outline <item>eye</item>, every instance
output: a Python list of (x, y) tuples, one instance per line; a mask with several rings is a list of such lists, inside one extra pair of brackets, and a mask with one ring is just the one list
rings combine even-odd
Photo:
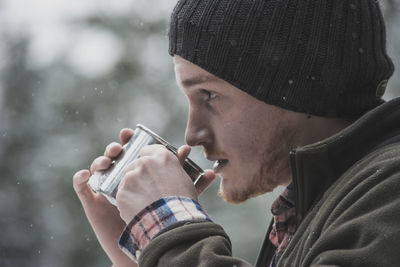
[(207, 90), (202, 89), (201, 91), (203, 95), (204, 93), (205, 97), (205, 101), (209, 102), (210, 101), (214, 100), (217, 96), (217, 94), (213, 92), (211, 92)]

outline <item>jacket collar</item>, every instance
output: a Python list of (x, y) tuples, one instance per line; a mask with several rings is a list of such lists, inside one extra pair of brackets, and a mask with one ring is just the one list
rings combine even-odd
[(319, 200), (322, 195), (343, 173), (364, 156), (376, 149), (390, 143), (400, 141), (400, 97), (382, 105), (367, 113), (354, 123), (335, 135), (319, 142), (300, 148), (293, 150), (290, 155), (291, 159), (291, 165), (292, 177), (296, 201), (296, 207), (297, 225), (299, 225), (306, 214), (315, 203)]

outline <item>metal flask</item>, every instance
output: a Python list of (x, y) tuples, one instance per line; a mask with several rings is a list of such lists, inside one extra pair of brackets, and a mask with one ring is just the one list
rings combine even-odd
[[(169, 150), (176, 155), (177, 153), (177, 149), (162, 138), (146, 127), (138, 123), (134, 132), (135, 134), (128, 143), (123, 146), (123, 150), (119, 156), (114, 160), (110, 168), (104, 171), (97, 171), (91, 176), (88, 182), (93, 191), (103, 194), (114, 206), (116, 202), (115, 198), (118, 190), (118, 186), (124, 176), (124, 172), (125, 166), (139, 157), (140, 150), (146, 145), (159, 144), (163, 145)], [(203, 176), (204, 172), (201, 168), (190, 159), (186, 158), (183, 167), (192, 180), (194, 184)]]

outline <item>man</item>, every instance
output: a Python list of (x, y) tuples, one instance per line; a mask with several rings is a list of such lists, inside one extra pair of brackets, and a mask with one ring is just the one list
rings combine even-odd
[[(177, 156), (156, 145), (145, 147), (141, 152), (141, 157), (127, 167), (116, 198), (118, 210), (98, 195), (92, 193), (86, 183), (91, 173), (85, 169), (74, 175), (74, 187), (82, 203), (88, 218), (101, 244), (115, 266), (134, 266), (133, 260), (138, 260), (140, 266), (247, 266), (251, 265), (232, 256), (229, 238), (221, 227), (214, 223), (197, 201), (198, 196), (217, 175), (221, 176), (220, 194), (226, 201), (237, 203), (270, 191), (282, 184), (287, 188), (271, 207), (274, 219), (269, 228), (256, 265), (261, 266), (399, 266), (400, 234), (398, 220), (400, 213), (400, 99), (385, 103), (381, 98), (394, 67), (386, 53), (384, 25), (378, 3), (374, 0), (352, 1), (253, 0), (227, 1), (205, 0), (183, 0), (178, 2), (172, 14), (169, 35), (170, 53), (173, 57), (177, 83), (188, 99), (190, 108), (185, 138), (189, 146), (203, 146), (207, 159), (215, 161), (214, 170), (207, 170), (201, 183), (196, 189), (181, 166), (190, 151), (188, 146), (181, 147)], [(122, 149), (120, 144), (112, 143), (106, 149), (105, 155), (96, 159), (91, 166), (91, 172), (106, 169)], [(120, 135), (122, 145), (135, 133), (129, 129), (123, 129)], [(117, 239), (128, 258), (117, 247)]]

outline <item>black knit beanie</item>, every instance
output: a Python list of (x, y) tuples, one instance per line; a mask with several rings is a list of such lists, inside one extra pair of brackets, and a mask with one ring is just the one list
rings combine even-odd
[(172, 14), (169, 35), (169, 54), (180, 56), (264, 102), (298, 112), (331, 117), (357, 117), (372, 109), (383, 102), (382, 98), (387, 82), (394, 69), (393, 64), (386, 52), (386, 41), (384, 21), (377, 0), (179, 0)]

